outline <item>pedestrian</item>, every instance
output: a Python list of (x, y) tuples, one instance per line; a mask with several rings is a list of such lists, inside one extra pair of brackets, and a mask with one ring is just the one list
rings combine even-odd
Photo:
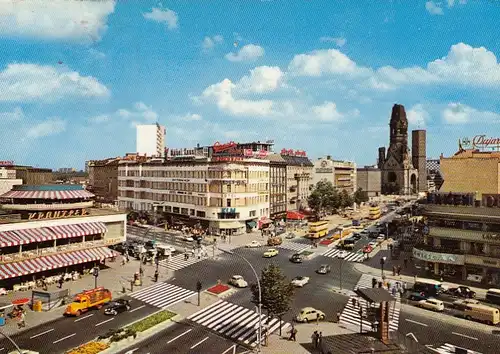
[(318, 332), (316, 331), (315, 330), (311, 336), (312, 341), (312, 345), (313, 344), (316, 349), (317, 347), (317, 338)]
[(18, 319), (19, 320), (18, 324), (18, 328), (24, 328), (26, 325), (25, 320), (26, 314), (24, 309), (20, 311)]
[(157, 282), (158, 282), (159, 274), (158, 270), (155, 270), (154, 277), (154, 281)]
[(59, 279), (58, 284), (59, 284), (59, 288), (61, 289), (64, 282), (64, 275), (62, 274)]
[(323, 352), (322, 345), (322, 338), (323, 340), (322, 332), (319, 332), (318, 339), (318, 345), (320, 349), (321, 352)]
[(397, 275), (400, 276), (401, 274), (401, 267), (399, 264), (397, 267)]
[(397, 290), (396, 287), (393, 287), (392, 290), (392, 294), (394, 298), (396, 295)]
[(396, 274), (396, 268), (395, 264), (392, 268), (393, 276), (397, 275)]
[(290, 335), (289, 340), (293, 340), (295, 343), (296, 339), (297, 330), (294, 325), (292, 325), (292, 327), (290, 331)]
[(353, 308), (354, 307), (356, 307), (356, 298), (352, 297), (351, 300)]
[(374, 276), (372, 279), (372, 288), (375, 288), (377, 283), (377, 280)]
[(408, 260), (406, 257), (404, 260), (404, 268), (407, 268), (408, 264)]

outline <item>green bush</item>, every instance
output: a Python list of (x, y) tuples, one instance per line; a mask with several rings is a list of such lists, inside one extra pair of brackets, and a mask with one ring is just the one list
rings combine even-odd
[(176, 315), (175, 313), (165, 310), (148, 317), (126, 328), (136, 333), (138, 332), (142, 332), (150, 328), (170, 319)]
[(302, 256), (308, 256), (313, 254), (315, 252), (308, 251), (304, 251), (300, 253)]

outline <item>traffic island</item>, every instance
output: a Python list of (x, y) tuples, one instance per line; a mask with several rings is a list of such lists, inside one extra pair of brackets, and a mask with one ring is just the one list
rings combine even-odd
[(303, 251), (301, 252), (300, 253), (300, 254), (304, 260), (308, 260), (312, 258), (316, 255), (316, 253), (312, 251)]
[(331, 239), (325, 239), (321, 241), (318, 243), (322, 246), (329, 246), (333, 243), (334, 243), (335, 240)]
[(232, 288), (227, 285), (223, 284), (218, 284), (206, 290), (206, 291), (211, 294), (219, 296)]

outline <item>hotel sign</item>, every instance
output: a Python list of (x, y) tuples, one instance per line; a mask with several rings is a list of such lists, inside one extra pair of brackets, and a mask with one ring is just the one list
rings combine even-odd
[(51, 211), (29, 212), (27, 214), (23, 215), (23, 219), (34, 220), (60, 219), (61, 218), (80, 216), (85, 216), (90, 214), (86, 209), (72, 209), (74, 210)]
[(447, 254), (443, 253), (429, 252), (424, 250), (413, 248), (413, 257), (422, 260), (432, 262), (451, 264), (463, 265), (465, 262), (465, 255)]

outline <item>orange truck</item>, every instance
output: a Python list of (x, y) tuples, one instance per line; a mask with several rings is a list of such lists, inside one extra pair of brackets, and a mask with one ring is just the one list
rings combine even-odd
[(112, 300), (112, 296), (109, 290), (102, 287), (99, 287), (94, 289), (84, 291), (80, 293), (75, 296), (72, 303), (68, 305), (64, 314), (70, 316), (79, 316), (83, 313), (93, 308), (99, 309), (105, 304)]

